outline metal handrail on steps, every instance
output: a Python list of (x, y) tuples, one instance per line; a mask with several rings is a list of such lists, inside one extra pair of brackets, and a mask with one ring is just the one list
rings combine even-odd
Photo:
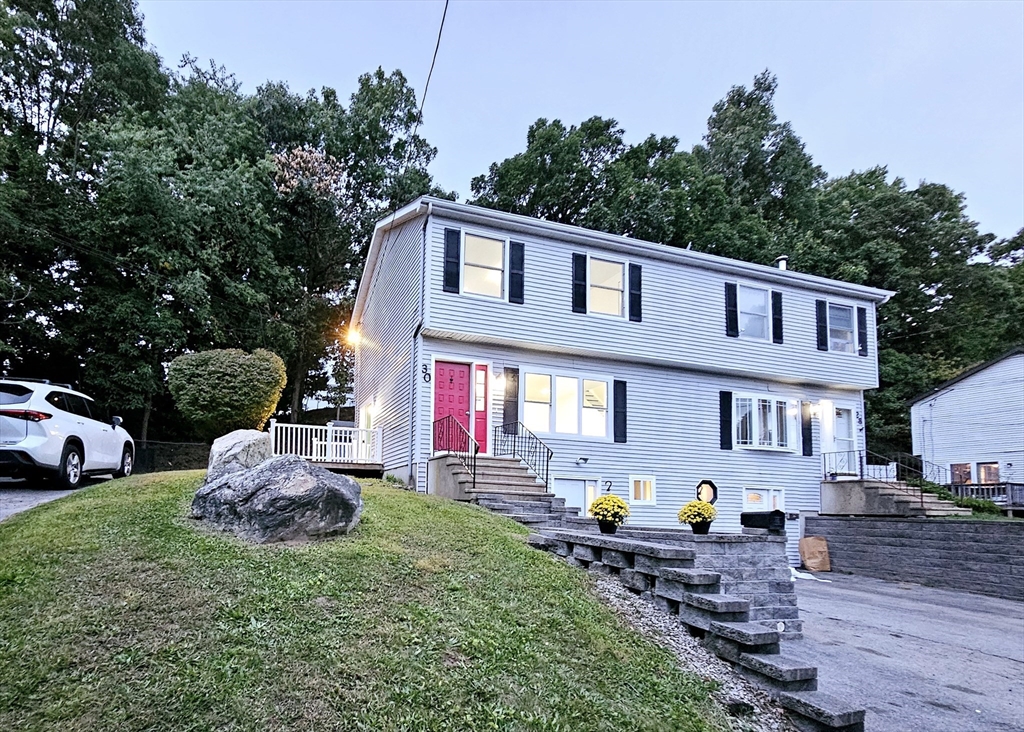
[(492, 452), (493, 456), (511, 456), (524, 461), (544, 483), (545, 490), (549, 490), (550, 462), (554, 452), (521, 422), (516, 421), (493, 427)]
[(479, 443), (471, 436), (466, 428), (452, 415), (448, 415), (433, 422), (433, 442), (435, 452), (446, 452), (457, 457), (470, 474), (474, 490), (476, 486), (477, 456), (480, 450)]
[(924, 491), (917, 487), (909, 486), (905, 481), (913, 479), (937, 482), (926, 476), (927, 466), (937, 468), (939, 466), (923, 465), (924, 461), (904, 453), (899, 453), (893, 457), (888, 457), (866, 450), (849, 450), (826, 453), (822, 453), (822, 479), (833, 481), (842, 478), (850, 478), (882, 483), (912, 498), (917, 498), (921, 509), (924, 509)]

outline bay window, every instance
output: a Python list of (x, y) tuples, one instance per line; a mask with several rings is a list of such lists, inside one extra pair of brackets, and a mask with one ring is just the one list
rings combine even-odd
[(797, 401), (758, 395), (736, 395), (734, 399), (734, 444), (739, 447), (791, 450), (795, 449), (794, 439), (796, 434), (795, 422), (798, 411)]
[(526, 373), (525, 378), (523, 424), (532, 431), (546, 433), (551, 431), (551, 376), (544, 374), (538, 374)]

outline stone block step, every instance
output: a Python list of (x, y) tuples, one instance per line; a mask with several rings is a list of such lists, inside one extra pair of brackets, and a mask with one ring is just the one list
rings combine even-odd
[(844, 699), (819, 691), (791, 691), (778, 694), (778, 701), (789, 713), (796, 727), (803, 732), (864, 732), (865, 710)]
[(516, 521), (525, 525), (535, 525), (546, 526), (550, 524), (558, 525), (560, 517), (552, 514), (536, 513), (522, 513), (520, 514), (504, 514), (505, 517)]
[(534, 548), (542, 550), (551, 550), (553, 542), (547, 537), (535, 533), (531, 533), (527, 537), (526, 541), (528, 545)]
[(487, 500), (503, 501), (507, 500), (538, 501), (561, 500), (549, 493), (533, 490), (526, 491), (520, 490), (491, 489), (478, 486), (478, 489), (467, 489), (466, 493), (473, 497), (474, 501)]
[(671, 546), (600, 534), (571, 530), (552, 530), (544, 534), (561, 541), (576, 544), (581, 544), (662, 559), (681, 559), (692, 560), (696, 553), (693, 549)]
[(736, 661), (742, 673), (765, 686), (782, 691), (813, 691), (817, 689), (817, 668), (782, 654), (766, 655), (741, 653)]
[(744, 645), (752, 646), (773, 644), (779, 642), (779, 633), (755, 622), (711, 622), (708, 630), (711, 633)]
[(689, 606), (717, 613), (744, 613), (750, 611), (750, 605), (748, 601), (742, 598), (719, 594), (711, 595), (699, 594), (686, 592), (680, 600)]
[(681, 583), (687, 585), (719, 585), (722, 576), (718, 573), (702, 570), (683, 568), (667, 568), (661, 571), (660, 576), (665, 579)]
[(548, 495), (543, 484), (525, 481), (511, 481), (495, 482), (479, 480), (473, 485), (471, 480), (463, 481), (459, 482), (464, 491), (468, 493), (486, 492), (497, 493), (495, 492), (535, 493), (543, 495)]

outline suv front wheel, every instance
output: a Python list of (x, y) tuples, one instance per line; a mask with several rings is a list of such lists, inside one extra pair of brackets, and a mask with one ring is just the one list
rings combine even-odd
[(83, 476), (83, 458), (81, 449), (77, 445), (71, 444), (67, 444), (64, 448), (58, 472), (58, 481), (64, 488), (71, 489), (77, 489), (81, 484)]
[(131, 475), (134, 467), (133, 454), (131, 448), (127, 445), (124, 446), (123, 452), (119, 469), (115, 472), (114, 477), (119, 478), (127, 477)]

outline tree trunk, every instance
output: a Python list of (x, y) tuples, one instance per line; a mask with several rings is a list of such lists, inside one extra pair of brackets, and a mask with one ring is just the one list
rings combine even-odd
[(301, 411), (306, 369), (300, 364), (296, 369), (293, 385), (290, 419), (291, 423), (297, 423), (299, 415)]
[(149, 394), (146, 399), (140, 433), (140, 442), (146, 442), (148, 435), (148, 429), (152, 408), (152, 403), (153, 399), (152, 394)]

